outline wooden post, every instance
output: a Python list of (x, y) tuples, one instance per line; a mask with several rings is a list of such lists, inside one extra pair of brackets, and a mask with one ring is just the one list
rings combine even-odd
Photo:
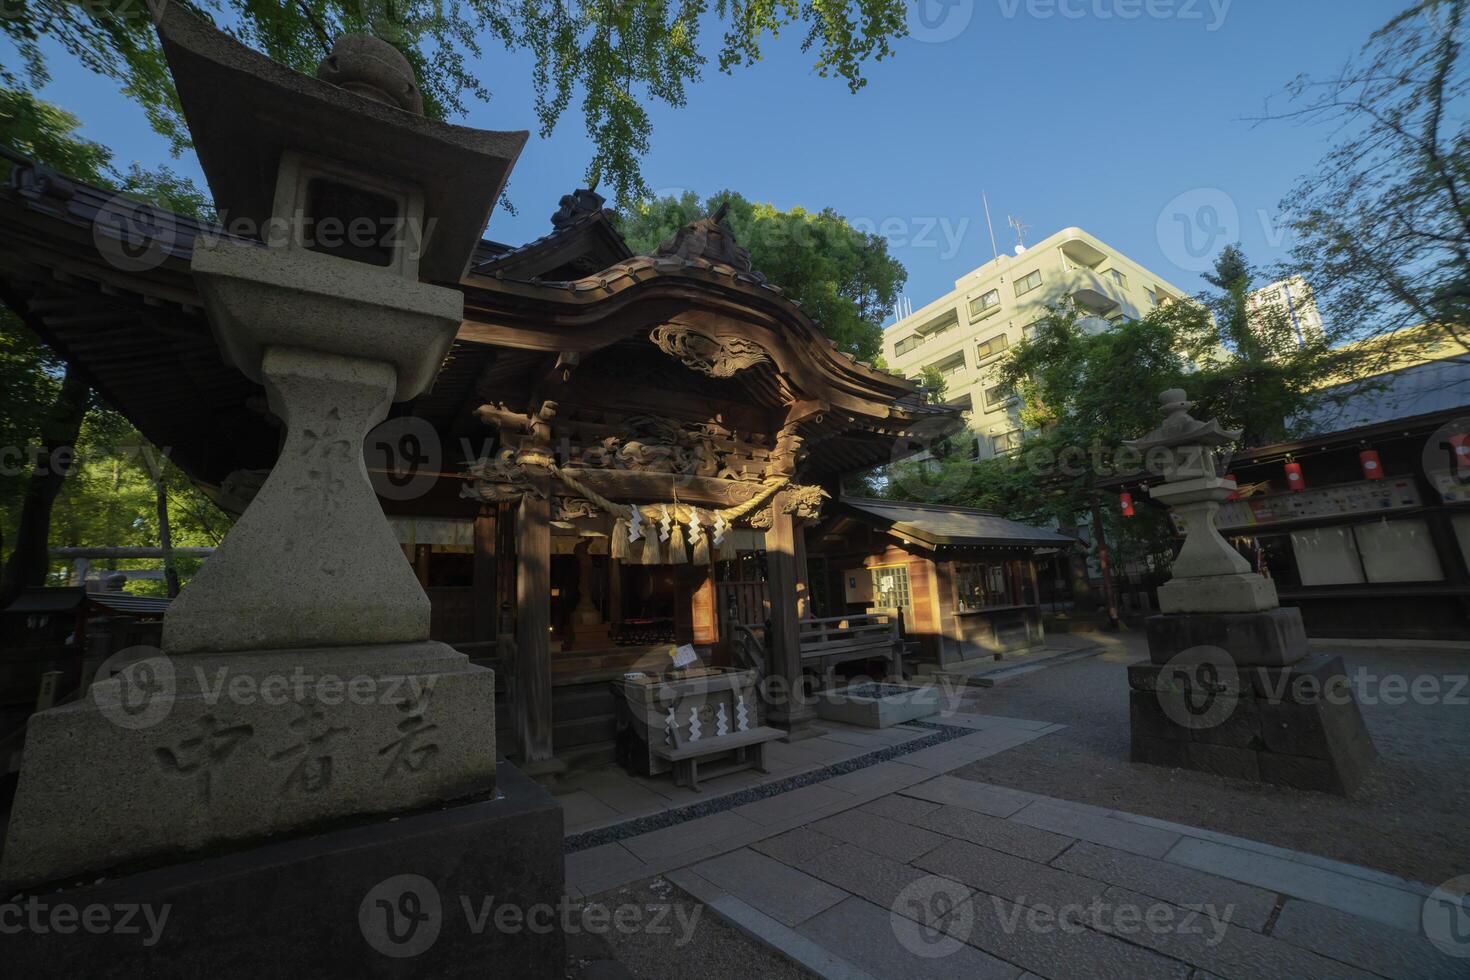
[(553, 756), (552, 694), (549, 643), (550, 609), (550, 499), (546, 480), (521, 496), (516, 522), (516, 553), (517, 645), (515, 670), (517, 682), (516, 725), (521, 747), (523, 767), (534, 775), (538, 764), (551, 761)]
[(616, 624), (621, 622), (623, 618), (622, 593), (623, 560), (610, 557), (608, 563), (608, 578), (606, 596), (605, 621), (611, 624)]
[(496, 639), (498, 604), (496, 574), (496, 546), (497, 520), (495, 511), (489, 507), (482, 507), (474, 522), (474, 563), (473, 576), (474, 598), (474, 640), (478, 642), (492, 642)]
[(1092, 510), (1092, 522), (1094, 534), (1094, 543), (1097, 548), (1099, 565), (1110, 629), (1117, 630), (1119, 626), (1118, 601), (1112, 575), (1111, 559), (1106, 540), (1101, 509), (1095, 501)]
[(812, 618), (814, 614), (811, 608), (811, 596), (808, 563), (803, 522), (793, 520), (793, 539), (796, 577), (797, 619), (802, 620)]
[(772, 524), (766, 535), (766, 551), (771, 623), (768, 645), (772, 662), (768, 666), (768, 674), (775, 678), (775, 703), (768, 707), (768, 717), (773, 724), (787, 729), (786, 741), (795, 741), (821, 733), (810, 725), (816, 711), (802, 696), (802, 668), (797, 610), (798, 586), (796, 537), (801, 531), (791, 514), (784, 512), (787, 493), (776, 495), (772, 505)]

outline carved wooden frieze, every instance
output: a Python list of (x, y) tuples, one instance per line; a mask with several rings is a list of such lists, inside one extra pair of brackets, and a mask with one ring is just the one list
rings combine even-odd
[(664, 353), (677, 359), (687, 367), (714, 378), (729, 378), (741, 371), (762, 363), (771, 363), (770, 355), (762, 346), (746, 338), (733, 335), (709, 335), (677, 324), (666, 324), (655, 328), (650, 333), (650, 340)]
[(527, 470), (517, 463), (517, 453), (507, 447), (494, 456), (481, 458), (470, 464), (467, 471), (470, 478), (462, 489), (461, 496), (487, 503), (518, 500), (527, 492), (537, 492)]
[(781, 498), (784, 512), (801, 519), (814, 520), (820, 517), (823, 501), (831, 497), (821, 486), (792, 485), (785, 490)]
[(560, 521), (571, 521), (584, 518), (593, 518), (599, 516), (600, 512), (597, 506), (588, 500), (572, 497), (557, 496), (553, 498), (552, 519)]

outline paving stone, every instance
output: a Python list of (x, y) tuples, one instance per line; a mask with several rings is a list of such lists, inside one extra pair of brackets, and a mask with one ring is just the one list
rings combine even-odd
[(824, 737), (828, 740), (853, 746), (869, 751), (887, 746), (890, 741), (875, 736), (867, 731), (830, 728)]
[(943, 955), (925, 957), (914, 953), (900, 941), (890, 911), (856, 897), (851, 897), (801, 925), (796, 931), (860, 966), (875, 976), (908, 980), (953, 980), (960, 977), (981, 980), (1010, 980), (1019, 974), (1019, 969), (962, 942), (955, 946), (935, 947), (949, 950)]
[(932, 778), (932, 773), (923, 769), (906, 765), (899, 761), (890, 760), (827, 779), (823, 784), (858, 797), (870, 797), (894, 792), (919, 782)]
[(917, 868), (952, 878), (977, 890), (1028, 906), (1046, 906), (1055, 909), (1071, 905), (1086, 906), (1103, 894), (1107, 887), (1104, 883), (961, 840), (949, 840), (912, 863)]
[(1074, 810), (1037, 802), (1011, 815), (1010, 819), (1035, 827), (1151, 857), (1163, 857), (1182, 838), (1177, 834), (1132, 823), (1104, 818), (1100, 819)]
[(610, 877), (630, 873), (635, 873), (644, 867), (644, 862), (618, 843), (614, 842), (569, 854), (565, 858), (565, 876), (568, 883), (594, 883)]
[(1166, 855), (1169, 862), (1314, 902), (1418, 934), (1423, 898), (1410, 892), (1304, 863), (1186, 836)]
[(647, 861), (661, 860), (752, 829), (758, 825), (732, 811), (725, 811), (700, 818), (627, 839), (621, 843), (634, 855)]
[(740, 932), (774, 949), (815, 976), (828, 980), (877, 980), (870, 975), (823, 947), (778, 922), (689, 870), (671, 872), (668, 879)]
[(582, 787), (599, 801), (617, 811), (622, 816), (641, 815), (665, 809), (668, 805), (665, 798), (632, 780), (620, 774), (616, 779), (585, 782)]
[(756, 824), (770, 825), (792, 817), (813, 814), (816, 810), (829, 805), (844, 803), (855, 805), (853, 797), (829, 785), (827, 781), (806, 786), (738, 807), (731, 811)]
[(977, 894), (970, 903), (974, 912), (973, 923), (961, 936), (971, 945), (1050, 980), (1185, 980), (1191, 967), (1128, 942), (1071, 923), (1065, 928), (1042, 917), (1035, 921), (1029, 918), (1033, 911), (992, 895)]
[[(1107, 891), (1103, 908), (1108, 911), (1089, 922), (1093, 927), (1232, 980), (1279, 980), (1284, 977), (1329, 980), (1372, 980), (1372, 975), (1286, 942), (1245, 929), (1116, 886)], [(1130, 919), (1119, 918), (1119, 909), (1132, 910)]]
[(1262, 931), (1276, 905), (1277, 896), (1272, 892), (1121, 850), (1087, 842), (1079, 842), (1050, 863), (1055, 867), (1100, 880), (1187, 908), (1198, 908), (1208, 904), (1218, 908), (1231, 907), (1229, 922), (1247, 929)]
[(795, 926), (847, 898), (847, 893), (770, 857), (746, 848), (691, 866), (697, 874), (785, 925)]
[(1040, 863), (1048, 863), (1074, 842), (1072, 838), (961, 807), (946, 805), (926, 814), (916, 822), (921, 827)]
[[(794, 863), (799, 869), (867, 900), (883, 908), (892, 908), (903, 890), (914, 883), (930, 876), (927, 872), (871, 853), (863, 848), (844, 843), (836, 847), (820, 851)], [(967, 896), (970, 890), (964, 887)]]
[(938, 773), (944, 773), (997, 753), (1002, 749), (993, 747), (961, 746), (954, 743), (946, 743), (919, 750), (904, 756), (904, 764)]
[(923, 825), (919, 822), (927, 814), (941, 808), (941, 804), (895, 794), (891, 794), (871, 801), (863, 805), (858, 809), (916, 825)]
[(811, 824), (812, 829), (901, 862), (909, 862), (943, 843), (946, 839), (940, 834), (886, 817), (858, 810), (849, 810)]
[(1283, 906), (1271, 933), (1278, 939), (1387, 977), (1417, 980), (1448, 980), (1470, 976), (1470, 960), (1449, 957), (1425, 939), (1402, 932), (1383, 928), (1379, 923), (1307, 901), (1289, 899)]
[(825, 850), (838, 846), (841, 842), (836, 839), (806, 828), (801, 827), (756, 842), (751, 845), (753, 849), (786, 864), (794, 866), (801, 860)]
[(958, 806), (999, 817), (1006, 817), (1026, 806), (1038, 798), (1032, 794), (952, 776), (940, 776), (925, 782), (916, 784), (901, 791), (903, 795), (945, 804)]
[(620, 813), (585, 790), (580, 790), (556, 797), (557, 801), (563, 808), (564, 824), (568, 831), (574, 831), (595, 824), (618, 820)]

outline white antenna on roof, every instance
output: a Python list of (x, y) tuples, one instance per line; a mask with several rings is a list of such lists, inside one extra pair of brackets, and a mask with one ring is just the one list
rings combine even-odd
[(982, 190), (982, 200), (984, 207), (992, 248), (994, 259), (998, 259), (999, 256), (994, 233), (986, 192)]
[(1017, 242), (1015, 249), (1017, 255), (1024, 253), (1026, 249), (1025, 236), (1029, 230), (1029, 226), (1022, 223), (1018, 218), (1008, 215), (1008, 225), (1015, 231)]

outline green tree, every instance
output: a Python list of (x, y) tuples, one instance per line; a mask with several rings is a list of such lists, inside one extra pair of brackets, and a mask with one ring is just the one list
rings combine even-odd
[(919, 383), (928, 391), (928, 396), (931, 403), (942, 403), (945, 399), (948, 388), (948, 380), (944, 373), (937, 367), (933, 365), (928, 365), (920, 369)]
[(730, 205), (726, 221), (742, 246), (749, 251), (754, 267), (776, 284), (812, 318), (841, 349), (865, 361), (875, 361), (882, 347), (882, 321), (901, 290), (907, 275), (901, 263), (888, 254), (886, 239), (853, 228), (846, 219), (828, 208), (816, 213), (797, 206), (784, 212), (769, 204), (754, 203), (731, 191), (721, 191), (701, 204), (694, 192), (641, 201), (620, 212), (620, 229), (635, 252), (650, 253), (684, 225), (712, 213), (722, 203)]
[(1308, 274), (1325, 319), (1359, 335), (1386, 334), (1427, 322), (1440, 329), (1402, 340), (1426, 348), (1448, 336), (1470, 354), (1470, 119), (1465, 102), (1470, 82), (1465, 40), (1470, 24), (1470, 0), (1419, 0), (1372, 35), (1356, 58), (1325, 78), (1298, 77), (1286, 91), (1290, 107), (1262, 119), (1317, 124), (1330, 131), (1335, 142), (1314, 173), (1303, 178), (1283, 204), (1296, 239), (1291, 263)]
[[(618, 202), (631, 202), (646, 192), (639, 165), (653, 130), (648, 105), (685, 106), (687, 85), (700, 79), (708, 60), (700, 29), (715, 24), (723, 31), (717, 55), (718, 70), (727, 73), (760, 60), (762, 40), (794, 27), (803, 32), (802, 50), (813, 52), (816, 74), (841, 79), (853, 92), (865, 85), (864, 65), (892, 54), (891, 41), (906, 34), (904, 0), (832, 0), (822, 3), (751, 3), (699, 0), (640, 0), (631, 4), (594, 0), (529, 0), (511, 5), (490, 0), (295, 0), (289, 3), (263, 3), (256, 0), (190, 0), (182, 5), (214, 20), (272, 58), (300, 71), (312, 72), (341, 32), (365, 32), (393, 43), (415, 65), (430, 116), (443, 119), (464, 114), (467, 101), (488, 101), (491, 93), (474, 72), (487, 44), (534, 56), (535, 110), (542, 135), (549, 135), (579, 93), (582, 117), (595, 150), (586, 172), (590, 185), (609, 184)], [(25, 0), (0, 19), (0, 28), (20, 50), (24, 65), (19, 72), (0, 67), (0, 84), (41, 84), (48, 76), (47, 52), (57, 48), (88, 69), (118, 82), (145, 110), (152, 125), (181, 151), (187, 144), (186, 131), (150, 18), (156, 0)]]
[[(56, 513), (112, 514), (118, 524), (84, 541), (75, 532), (61, 537), (69, 544), (158, 543), (159, 490), (154, 483), (147, 509), (88, 494), (97, 484), (87, 476), (91, 461), (117, 455), (124, 440), (140, 441), (123, 419), (100, 403), (79, 373), (53, 355), (10, 310), (0, 308), (0, 364), (6, 383), (0, 390), (0, 437), (5, 448), (0, 474), (0, 544), (7, 553), (0, 577), (0, 609), (23, 587), (44, 584), (51, 565), (47, 547), (53, 542)], [(105, 147), (77, 136), (78, 119), (22, 91), (0, 88), (0, 143), (36, 161), (102, 186), (113, 188), (170, 209), (199, 213), (205, 197), (188, 181), (167, 170), (147, 171), (135, 166), (118, 174)], [(186, 502), (192, 515), (203, 498), (178, 475), (171, 476), (174, 498)], [(155, 531), (151, 542), (133, 542), (123, 531), (124, 527), (138, 531), (151, 525)], [(6, 177), (13, 164), (2, 160)]]
[(1057, 306), (1040, 322), (1033, 337), (1012, 347), (1000, 364), (1000, 387), (1021, 397), (1021, 423), (1029, 435), (1018, 452), (975, 462), (967, 454), (935, 452), (935, 459), (894, 467), (883, 489), (892, 496), (931, 499), (936, 487), (952, 502), (980, 506), (1027, 523), (1077, 527), (1098, 513), (1116, 559), (1137, 558), (1163, 570), (1172, 557), (1172, 529), (1158, 510), (1139, 506), (1135, 518), (1123, 518), (1115, 505), (1117, 488), (1133, 486), (1148, 477), (1143, 460), (1123, 445), (1159, 424), (1158, 393), (1182, 386), (1198, 404), (1195, 414), (1243, 430), (1242, 445), (1258, 445), (1291, 437), (1312, 409), (1345, 396), (1328, 388), (1331, 381), (1361, 372), (1362, 351), (1334, 349), (1322, 338), (1298, 338), (1280, 309), (1251, 310), (1252, 270), (1239, 247), (1224, 249), (1208, 277), (1216, 291), (1156, 308), (1140, 320), (1126, 320), (1100, 333), (1081, 328), (1077, 309)]

